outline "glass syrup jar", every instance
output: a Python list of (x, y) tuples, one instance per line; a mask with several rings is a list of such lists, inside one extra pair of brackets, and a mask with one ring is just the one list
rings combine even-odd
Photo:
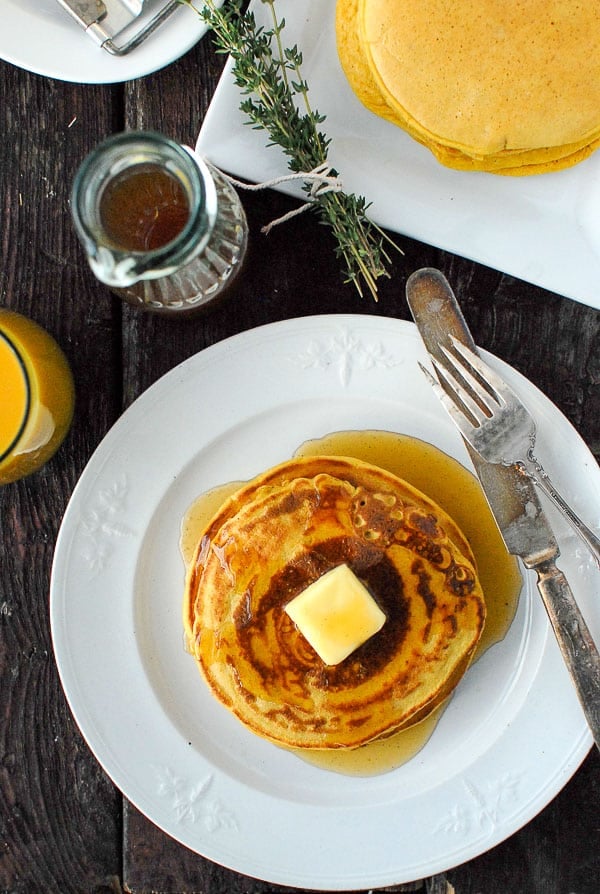
[(189, 149), (157, 133), (132, 131), (109, 137), (84, 160), (75, 177), (71, 198), (74, 223), (92, 269), (97, 278), (130, 304), (163, 314), (178, 315), (205, 307), (223, 295), (238, 274), (246, 251), (248, 228), (245, 214), (237, 193), (223, 175)]

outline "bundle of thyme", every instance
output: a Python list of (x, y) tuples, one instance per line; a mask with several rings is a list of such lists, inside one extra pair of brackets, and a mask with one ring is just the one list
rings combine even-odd
[[(226, 0), (222, 8), (218, 8), (212, 0), (206, 0), (203, 9), (193, 7), (212, 30), (218, 52), (231, 55), (234, 80), (244, 96), (240, 108), (254, 128), (262, 129), (268, 134), (271, 144), (279, 145), (288, 159), (288, 168), (295, 173), (308, 173), (326, 164), (330, 141), (320, 128), (326, 117), (312, 110), (308, 97), (309, 87), (301, 72), (302, 54), (297, 46), (284, 47), (282, 35), (286, 20), (277, 18), (274, 0), (260, 0), (270, 8), (272, 27), (258, 26), (252, 11), (243, 11), (243, 0)], [(346, 281), (353, 282), (362, 297), (364, 284), (377, 301), (377, 281), (380, 276), (390, 277), (384, 265), (391, 260), (384, 247), (384, 241), (391, 242), (381, 229), (368, 219), (366, 199), (341, 191), (316, 193), (312, 206), (322, 222), (330, 227), (336, 239), (336, 255), (344, 260)], [(337, 177), (337, 171), (329, 167), (329, 174)], [(310, 193), (311, 185), (306, 182), (304, 189)]]

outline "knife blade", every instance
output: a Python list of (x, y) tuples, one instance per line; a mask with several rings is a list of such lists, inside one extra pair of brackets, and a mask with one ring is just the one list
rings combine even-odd
[[(465, 442), (466, 447), (493, 515), (509, 552), (521, 558), (525, 567), (534, 570), (537, 576), (536, 582), (564, 660), (573, 682), (596, 745), (600, 750), (600, 655), (564, 574), (555, 564), (561, 552), (541, 504), (533, 482), (514, 465), (493, 464), (484, 460)], [(477, 353), (477, 349), (454, 293), (444, 275), (434, 268), (423, 268), (411, 274), (406, 285), (407, 302), (429, 355), (438, 360), (442, 357), (441, 346), (450, 347), (452, 336)]]

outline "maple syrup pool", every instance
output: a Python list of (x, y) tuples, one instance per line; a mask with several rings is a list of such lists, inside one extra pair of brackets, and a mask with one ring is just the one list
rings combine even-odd
[[(474, 662), (490, 647), (504, 638), (515, 616), (522, 582), (516, 560), (507, 551), (479, 483), (474, 476), (457, 461), (432, 445), (411, 436), (376, 430), (335, 432), (303, 443), (294, 456), (336, 455), (356, 458), (380, 467), (402, 478), (434, 500), (454, 519), (468, 539), (476, 559), (479, 578), (485, 595), (487, 611), (486, 624), (475, 655)], [(367, 776), (388, 772), (407, 762), (421, 750), (433, 732), (444, 710), (443, 705), (421, 722), (400, 732), (356, 749), (315, 752), (300, 750), (294, 752), (303, 760), (325, 769), (346, 775)], [(200, 533), (226, 498), (245, 482), (236, 481), (221, 485), (199, 496), (191, 505), (182, 521), (180, 546), (185, 564), (192, 560)]]

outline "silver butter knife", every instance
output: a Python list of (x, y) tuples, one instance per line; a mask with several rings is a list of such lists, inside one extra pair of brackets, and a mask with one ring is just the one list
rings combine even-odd
[[(466, 446), (489, 505), (509, 552), (520, 557), (525, 567), (536, 572), (537, 584), (564, 660), (573, 682), (596, 746), (600, 749), (600, 655), (566, 578), (555, 562), (561, 552), (542, 508), (533, 482), (516, 467), (485, 462), (465, 441)], [(410, 275), (406, 285), (407, 300), (417, 327), (431, 357), (443, 363), (442, 347), (450, 348), (452, 337), (477, 353), (477, 349), (452, 290), (442, 273), (432, 268), (423, 268)]]

